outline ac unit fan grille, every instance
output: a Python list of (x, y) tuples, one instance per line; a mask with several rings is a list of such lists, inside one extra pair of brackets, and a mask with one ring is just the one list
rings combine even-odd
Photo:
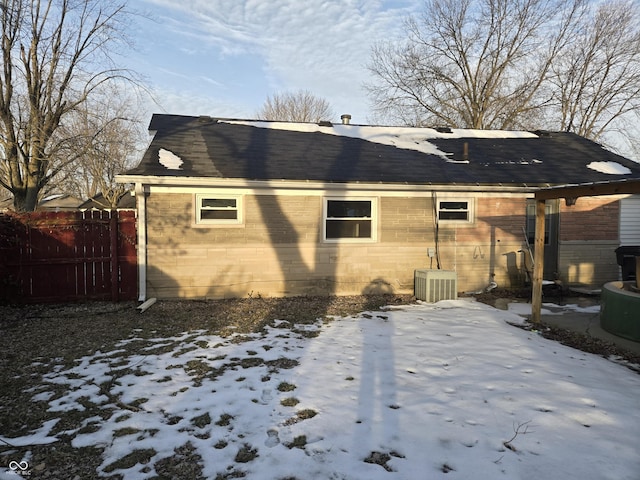
[(417, 299), (431, 303), (437, 302), (443, 300), (450, 300), (457, 299), (457, 273), (453, 271), (423, 269), (415, 271), (414, 293)]

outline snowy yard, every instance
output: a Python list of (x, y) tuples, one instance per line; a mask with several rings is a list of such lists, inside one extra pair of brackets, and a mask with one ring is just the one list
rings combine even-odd
[[(70, 436), (73, 447), (98, 446), (104, 449), (99, 475), (129, 480), (159, 478), (162, 472), (173, 471), (173, 478), (324, 479), (522, 479), (637, 480), (640, 476), (640, 375), (615, 362), (568, 347), (512, 325), (523, 321), (520, 316), (473, 301), (461, 300), (429, 304), (405, 305), (305, 326), (276, 321), (262, 333), (215, 336), (191, 330), (173, 338), (141, 338), (134, 335), (119, 342), (115, 349), (80, 358), (72, 369), (58, 366), (45, 376), (42, 385), (29, 393), (33, 400), (47, 402), (49, 414), (95, 411), (73, 430), (53, 433), (57, 420), (50, 419), (30, 435), (14, 438), (0, 437), (16, 447), (56, 442), (61, 435)], [(0, 457), (0, 478), (17, 479), (19, 473), (42, 474), (32, 464), (29, 452), (16, 459), (9, 450)]]

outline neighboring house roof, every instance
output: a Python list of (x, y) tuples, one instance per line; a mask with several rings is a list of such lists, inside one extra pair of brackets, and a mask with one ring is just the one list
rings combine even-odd
[(127, 172), (123, 177), (156, 177), (215, 178), (228, 179), (379, 183), (426, 185), (431, 184), (533, 186), (597, 182), (640, 177), (640, 164), (616, 154), (591, 141), (571, 133), (559, 132), (528, 132), (369, 126), (336, 124), (329, 126), (325, 124), (247, 121), (155, 114), (149, 128), (156, 133), (139, 166)]
[(37, 209), (40, 210), (51, 210), (55, 211), (70, 210), (76, 210), (82, 202), (82, 200), (67, 194), (53, 194), (42, 199), (39, 203)]
[[(43, 199), (38, 206), (38, 210), (53, 210), (57, 211), (66, 210), (93, 209), (109, 209), (108, 203), (101, 194), (83, 202), (83, 201), (73, 196), (62, 194), (55, 194)], [(136, 204), (135, 197), (129, 192), (122, 197), (118, 203), (118, 209), (136, 209)], [(4, 211), (13, 210), (13, 198), (0, 200), (0, 211)]]
[[(61, 211), (72, 210), (76, 210), (82, 201), (75, 197), (64, 194), (53, 194), (41, 200), (38, 205), (38, 210)], [(0, 200), (0, 211), (11, 211), (14, 209), (13, 202), (13, 198), (8, 198)]]
[[(93, 209), (106, 210), (110, 209), (110, 202), (105, 199), (103, 194), (100, 193), (82, 203), (79, 207), (81, 209)], [(127, 192), (118, 200), (117, 209), (136, 209), (136, 202), (135, 198), (131, 192)]]

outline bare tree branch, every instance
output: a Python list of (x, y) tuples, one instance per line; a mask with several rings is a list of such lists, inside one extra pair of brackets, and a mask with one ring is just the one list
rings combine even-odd
[(111, 88), (102, 89), (100, 97), (96, 95), (75, 110), (58, 134), (65, 140), (59, 144), (63, 147), (58, 155), (63, 158), (58, 162), (60, 167), (55, 173), (56, 177), (51, 181), (67, 193), (82, 198), (102, 197), (101, 203), (103, 208), (116, 208), (119, 201), (126, 193), (128, 185), (116, 183), (115, 176), (133, 166), (146, 146), (144, 140), (147, 134), (142, 127), (141, 110), (134, 107), (136, 103), (124, 89), (112, 84)]
[(553, 61), (572, 36), (576, 20), (584, 11), (584, 0), (428, 0), (419, 21), (414, 18), (407, 20), (405, 44), (379, 44), (374, 47), (369, 68), (376, 82), (366, 86), (378, 111), (391, 117), (403, 118), (408, 110), (423, 124), (444, 124), (457, 127), (502, 129), (526, 126), (540, 112), (547, 101), (542, 88)]
[(572, 44), (556, 62), (550, 81), (554, 87), (554, 104), (557, 109), (556, 120), (562, 130), (571, 131), (588, 138), (600, 140), (607, 131), (612, 130), (614, 124), (630, 114), (636, 117), (640, 103), (640, 19), (637, 3), (626, 1), (616, 0), (600, 3), (589, 18)]
[(317, 122), (325, 120), (330, 120), (334, 115), (328, 102), (306, 90), (301, 90), (294, 92), (288, 92), (274, 95), (268, 97), (257, 115), (259, 119), (279, 121), (302, 122)]
[(2, 50), (3, 68), (0, 80), (0, 184), (13, 193), (15, 209), (28, 211), (35, 210), (39, 198), (50, 182), (64, 168), (64, 164), (78, 158), (77, 154), (64, 157), (60, 154), (67, 149), (68, 143), (59, 135), (66, 120), (105, 84), (119, 78), (133, 78), (132, 74), (115, 66), (113, 56), (118, 44), (127, 40), (123, 27), (129, 14), (119, 0), (3, 0), (0, 18), (2, 29)]

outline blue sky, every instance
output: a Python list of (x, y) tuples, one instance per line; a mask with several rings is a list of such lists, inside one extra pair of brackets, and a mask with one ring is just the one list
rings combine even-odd
[(253, 118), (268, 96), (280, 92), (306, 89), (330, 102), (338, 121), (341, 113), (351, 113), (354, 123), (367, 123), (371, 117), (369, 101), (362, 85), (367, 79), (371, 45), (377, 41), (401, 35), (403, 19), (420, 10), (421, 0), (138, 0), (135, 7), (149, 14), (150, 19), (140, 17), (135, 34), (138, 49), (130, 55), (134, 68), (145, 76), (150, 83), (158, 104), (150, 108), (153, 112), (243, 118)]

